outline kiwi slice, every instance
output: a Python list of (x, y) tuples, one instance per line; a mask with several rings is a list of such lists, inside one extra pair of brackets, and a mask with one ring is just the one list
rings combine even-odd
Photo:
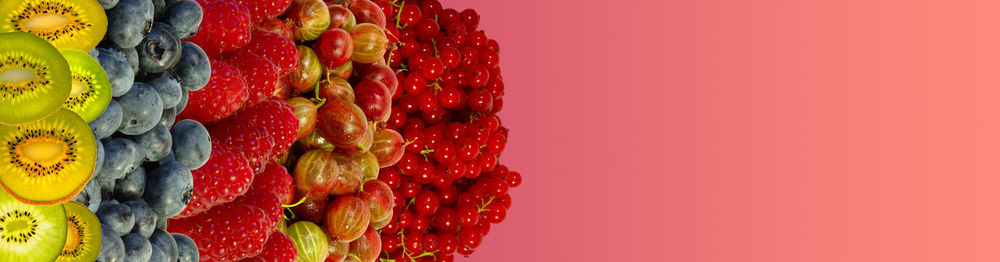
[(19, 202), (4, 192), (0, 192), (0, 261), (21, 261), (25, 262), (46, 261), (54, 261), (59, 255), (66, 241), (67, 231), (67, 219), (66, 212), (62, 205), (36, 206)]
[(78, 114), (88, 123), (94, 120), (102, 114), (110, 102), (112, 96), (111, 85), (106, 73), (97, 60), (88, 54), (82, 51), (69, 49), (64, 49), (59, 51), (67, 61), (70, 69), (72, 82), (70, 95), (64, 103), (62, 107), (70, 110)]
[(102, 238), (102, 233), (99, 220), (94, 213), (90, 211), (87, 207), (77, 202), (70, 201), (63, 204), (66, 213), (67, 223), (67, 234), (65, 244), (56, 262), (65, 262), (76, 261), (87, 262), (96, 260), (100, 251), (100, 246)]
[(0, 33), (0, 123), (9, 124), (19, 124), (37, 120), (56, 111), (63, 103), (69, 95), (71, 90), (71, 79), (68, 64), (59, 51), (47, 42), (31, 34), (19, 33)]
[(88, 51), (94, 48), (106, 34), (108, 22), (104, 10), (98, 2), (93, 0), (73, 1), (65, 0), (5, 0), (0, 2), (0, 32), (26, 32), (43, 38), (59, 49), (74, 49), (84, 51)]
[(67, 109), (59, 109), (58, 111), (38, 121), (16, 126), (0, 125), (0, 164), (0, 185), (13, 197), (23, 202), (38, 205), (50, 205), (62, 203), (72, 198), (82, 189), (92, 176), (96, 160), (96, 142), (88, 124), (78, 115)]

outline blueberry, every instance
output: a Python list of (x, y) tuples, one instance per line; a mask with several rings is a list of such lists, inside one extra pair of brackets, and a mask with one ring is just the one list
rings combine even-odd
[(166, 5), (167, 7), (165, 0), (152, 0), (152, 2), (154, 9), (154, 20), (159, 21), (166, 10)]
[(148, 261), (149, 262), (167, 262), (169, 261), (167, 256), (166, 255), (161, 249), (156, 246), (152, 246), (152, 250), (151, 255)]
[(183, 234), (177, 233), (172, 234), (176, 242), (178, 249), (178, 262), (195, 262), (199, 261), (199, 255), (197, 246), (193, 240), (189, 237)]
[(97, 2), (101, 5), (103, 9), (107, 10), (112, 8), (114, 7), (118, 4), (119, 0), (97, 0)]
[(95, 153), (96, 157), (95, 162), (94, 169), (91, 174), (96, 174), (100, 172), (101, 168), (103, 167), (103, 163), (105, 155), (103, 144), (104, 143), (100, 140), (95, 140), (96, 144)]
[(198, 45), (188, 42), (183, 42), (181, 56), (179, 61), (173, 69), (183, 88), (188, 91), (194, 91), (202, 89), (208, 82), (211, 75), (211, 65), (207, 54)]
[(147, 262), (152, 254), (152, 246), (146, 237), (135, 233), (130, 233), (122, 237), (125, 246), (126, 256), (124, 262)]
[(180, 60), (181, 44), (170, 25), (164, 23), (156, 22), (152, 28), (137, 48), (139, 59), (139, 65), (141, 70), (148, 73), (159, 73), (173, 67)]
[(169, 5), (164, 17), (165, 22), (170, 24), (174, 27), (174, 31), (180, 39), (187, 39), (193, 36), (199, 28), (203, 17), (203, 10), (197, 2), (189, 0), (180, 0)]
[(89, 123), (89, 125), (96, 139), (103, 139), (112, 135), (119, 127), (122, 117), (122, 109), (116, 100), (111, 100), (104, 112), (96, 119)]
[(147, 179), (146, 189), (143, 197), (160, 217), (171, 217), (181, 212), (189, 202), (193, 191), (193, 178), (189, 169), (184, 165), (179, 162), (166, 162), (151, 172)]
[(169, 128), (173, 126), (175, 122), (177, 113), (177, 109), (175, 108), (168, 108), (163, 110), (160, 121), (158, 124)]
[(122, 53), (126, 60), (132, 68), (137, 77), (141, 72), (139, 68), (139, 62), (138, 53), (136, 48), (121, 48), (115, 47), (118, 51)]
[(136, 168), (135, 170), (129, 173), (124, 177), (115, 181), (114, 186), (114, 195), (115, 199), (126, 201), (129, 200), (140, 200), (145, 189), (146, 173), (145, 168)]
[(171, 134), (167, 127), (157, 124), (152, 129), (144, 133), (133, 137), (135, 141), (143, 147), (145, 154), (145, 161), (152, 162), (158, 161), (170, 153), (172, 145), (172, 141)]
[(161, 99), (163, 108), (174, 108), (180, 101), (182, 94), (184, 91), (176, 77), (172, 72), (167, 71), (145, 82), (155, 88)]
[(123, 261), (125, 256), (125, 246), (120, 236), (105, 223), (101, 223), (102, 237), (100, 250), (97, 261), (109, 262), (112, 261)]
[(130, 140), (121, 138), (114, 138), (104, 142), (103, 146), (105, 150), (105, 158), (102, 164), (101, 171), (93, 178), (100, 182), (103, 191), (104, 188), (113, 189), (115, 180), (123, 177), (136, 168), (135, 159), (140, 157), (141, 150), (140, 145)]
[(153, 4), (151, 0), (120, 0), (117, 5), (106, 12), (108, 20), (113, 22), (108, 23), (106, 36), (116, 45), (123, 48), (133, 48), (141, 42), (143, 37), (149, 30), (153, 20), (154, 8)]
[(178, 114), (180, 114), (185, 109), (189, 99), (189, 92), (185, 91), (186, 92), (182, 92), (182, 95), (180, 101), (179, 101), (177, 106), (175, 106), (176, 112)]
[(156, 225), (156, 229), (165, 230), (166, 230), (167, 219), (158, 219)]
[(178, 247), (176, 242), (173, 236), (169, 233), (161, 229), (156, 229), (152, 235), (149, 239), (153, 246), (159, 248), (166, 256), (168, 261), (177, 261), (178, 255)]
[(81, 192), (76, 195), (72, 200), (88, 207), (88, 209), (92, 212), (96, 213), (101, 203), (102, 195), (101, 197), (100, 186), (96, 179), (91, 179)]
[(89, 55), (96, 60), (97, 58), (98, 60), (99, 52), (96, 48), (95, 48), (87, 52), (88, 56)]
[(172, 149), (176, 160), (191, 169), (197, 169), (207, 162), (211, 153), (211, 141), (210, 136), (206, 128), (200, 123), (193, 120), (186, 119), (178, 122), (171, 130), (171, 134), (174, 140)]
[(128, 93), (117, 99), (123, 110), (123, 117), (122, 122), (119, 127), (119, 132), (126, 135), (136, 135), (144, 133), (150, 130), (158, 123), (162, 113), (162, 101), (154, 88), (142, 82), (136, 82)]
[(114, 49), (100, 48), (98, 50), (98, 60), (100, 64), (105, 71), (111, 83), (113, 97), (118, 97), (128, 92), (133, 84), (136, 72), (126, 59), (124, 54)]
[(101, 223), (106, 224), (119, 236), (127, 234), (134, 228), (135, 218), (131, 209), (127, 206), (120, 204), (110, 202), (106, 202), (101, 204), (96, 215)]
[(122, 204), (131, 208), (135, 218), (135, 223), (130, 232), (138, 234), (148, 238), (153, 235), (158, 217), (154, 211), (149, 206), (142, 202), (138, 201), (127, 201)]

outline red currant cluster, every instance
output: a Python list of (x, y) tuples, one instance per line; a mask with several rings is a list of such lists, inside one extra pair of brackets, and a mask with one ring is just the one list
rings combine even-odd
[(393, 94), (393, 107), (386, 127), (400, 131), (405, 141), (405, 152), (397, 164), (380, 170), (379, 179), (391, 187), (396, 195), (393, 218), (381, 231), (383, 257), (397, 261), (452, 261), (454, 252), (466, 256), (473, 253), (493, 224), (503, 221), (512, 202), (507, 190), (521, 184), (521, 175), (497, 163), (507, 141), (508, 131), (496, 114), (502, 109), (504, 89), (499, 63), (499, 49), (497, 41), (487, 38), (483, 30), (477, 30), (479, 16), (472, 8), (459, 12), (453, 9), (443, 9), (438, 0), (376, 0), (387, 19), (390, 50), (386, 55), (387, 64), (395, 70), (402, 85)]

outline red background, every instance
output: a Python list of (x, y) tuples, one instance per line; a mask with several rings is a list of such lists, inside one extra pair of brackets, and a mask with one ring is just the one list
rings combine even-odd
[(441, 0), (445, 7), (478, 9), (488, 36), (499, 40), (506, 87), (504, 124), (511, 127), (511, 140), (501, 161), (524, 175), (524, 186), (512, 190), (513, 206), (505, 222), (494, 226), (481, 248), (468, 261), (1000, 261), (1000, 43), (1000, 3), (993, 1), (907, 1), (877, 0), (813, 1), (781, 0), (624, 1), (477, 1)]

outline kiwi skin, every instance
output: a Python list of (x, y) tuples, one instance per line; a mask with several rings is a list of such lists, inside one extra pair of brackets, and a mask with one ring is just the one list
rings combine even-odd
[(72, 95), (64, 102), (63, 107), (71, 110), (78, 114), (87, 122), (91, 122), (101, 115), (110, 103), (111, 99), (111, 83), (106, 73), (98, 61), (85, 52), (69, 49), (64, 49), (59, 51), (67, 61), (70, 69), (73, 82), (83, 82), (88, 87), (76, 95)]
[[(5, 0), (0, 2), (0, 32), (24, 32), (36, 35), (44, 39), (59, 49), (72, 49), (84, 51), (88, 51), (96, 47), (107, 32), (108, 20), (103, 8), (100, 4), (93, 0), (81, 1), (49, 0)], [(49, 30), (34, 30), (27, 28), (25, 23), (37, 15), (54, 15), (55, 13), (70, 22), (58, 28), (46, 28)]]
[[(35, 77), (31, 81), (37, 85), (33, 87), (24, 87), (10, 86), (13, 90), (0, 93), (0, 123), (7, 124), (22, 124), (37, 120), (56, 112), (70, 94), (72, 81), (68, 64), (56, 48), (44, 40), (32, 34), (19, 32), (12, 33), (0, 33), (0, 62), (17, 63), (23, 64), (37, 75), (44, 74), (45, 78), (39, 79)], [(0, 81), (0, 87), (6, 89), (5, 82)], [(47, 71), (34, 70), (48, 67)], [(44, 85), (38, 81), (45, 81)]]
[[(0, 162), (7, 162), (12, 164), (0, 165), (0, 186), (7, 193), (21, 202), (33, 205), (51, 205), (60, 204), (71, 199), (81, 191), (92, 177), (96, 159), (96, 141), (88, 125), (78, 115), (67, 109), (60, 109), (55, 113), (41, 120), (23, 125), (18, 126), (0, 125), (0, 152)], [(56, 167), (52, 164), (46, 166), (38, 165), (30, 159), (20, 159), (27, 157), (19, 155), (15, 152), (21, 141), (31, 138), (45, 137), (64, 141), (72, 151), (62, 153), (67, 157), (62, 160), (61, 165)], [(60, 176), (54, 179), (36, 178), (32, 176)], [(46, 174), (28, 173), (29, 169), (38, 172), (51, 172)]]
[(56, 261), (59, 262), (82, 261), (95, 261), (100, 251), (100, 246), (102, 238), (101, 226), (99, 221), (95, 214), (90, 211), (87, 207), (77, 202), (70, 201), (62, 204), (66, 211), (67, 221), (67, 232), (66, 243)]

